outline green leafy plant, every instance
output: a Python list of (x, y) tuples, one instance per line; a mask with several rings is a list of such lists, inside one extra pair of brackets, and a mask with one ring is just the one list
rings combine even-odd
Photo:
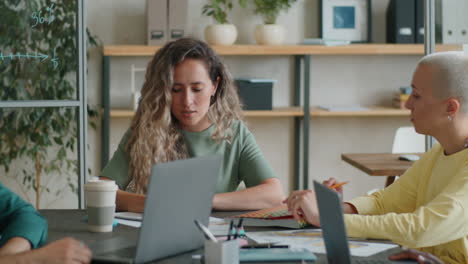
[[(49, 100), (77, 100), (76, 78), (77, 66), (76, 19), (77, 1), (25, 0), (2, 0), (0, 6), (2, 13), (2, 23), (0, 23), (0, 101)], [(40, 208), (40, 202), (43, 191), (50, 193), (49, 184), (55, 181), (50, 175), (66, 177), (66, 185), (52, 192), (57, 198), (67, 189), (77, 194), (76, 177), (78, 169), (76, 150), (77, 144), (77, 108), (67, 108), (0, 108), (0, 165), (9, 174), (11, 164), (21, 164), (20, 169), (16, 168), (13, 176), (27, 200), (33, 200), (28, 197), (27, 191), (33, 189), (35, 193), (36, 208)], [(87, 31), (89, 45), (97, 45), (97, 39)], [(97, 115), (96, 110), (88, 108), (88, 113), (92, 118)]]
[[(227, 24), (229, 23), (228, 18), (228, 14), (231, 9), (232, 11), (233, 5), (232, 0), (209, 0), (209, 3), (204, 5), (202, 8), (202, 14), (204, 15), (213, 17), (215, 21), (219, 24)], [(246, 4), (246, 0), (239, 0), (240, 5), (244, 8)]]
[[(277, 18), (279, 14), (282, 10), (288, 10), (294, 2), (298, 0), (252, 0), (253, 4), (255, 8), (253, 13), (261, 15), (263, 20), (264, 24), (275, 24)], [(239, 0), (244, 2), (248, 0)]]

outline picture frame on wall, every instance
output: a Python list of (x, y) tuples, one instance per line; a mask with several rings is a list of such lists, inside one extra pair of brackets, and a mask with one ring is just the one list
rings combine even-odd
[(367, 43), (372, 41), (371, 37), (372, 29), (372, 11), (371, 0), (320, 0), (320, 26), (321, 38), (328, 40), (346, 40), (355, 43)]

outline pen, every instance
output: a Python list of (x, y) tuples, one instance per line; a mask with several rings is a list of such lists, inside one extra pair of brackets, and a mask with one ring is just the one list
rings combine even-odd
[(242, 222), (243, 224), (243, 218), (241, 217), (239, 221), (237, 226), (235, 236), (234, 234), (234, 239), (235, 239), (239, 236), (239, 232), (241, 231), (241, 228), (243, 232)]
[(328, 188), (332, 189), (335, 189), (344, 185), (350, 182), (346, 181), (344, 182), (338, 183), (333, 185)]
[(231, 219), (230, 224), (228, 231), (227, 240), (230, 240), (231, 238), (231, 233), (233, 229), (233, 219), (232, 221)]
[(214, 236), (209, 230), (209, 229), (197, 220), (194, 220), (195, 224), (202, 233), (204, 234), (205, 238), (210, 240), (214, 242), (218, 242), (216, 238)]
[(254, 245), (245, 245), (240, 248), (246, 249), (263, 248), (289, 248), (289, 245), (282, 245), (266, 244), (258, 244)]

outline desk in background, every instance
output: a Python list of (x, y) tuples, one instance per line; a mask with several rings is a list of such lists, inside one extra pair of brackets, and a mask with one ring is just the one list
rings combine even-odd
[[(132, 243), (137, 240), (138, 230), (139, 229), (123, 225), (118, 225), (113, 232), (105, 233), (94, 233), (87, 231), (86, 224), (83, 220), (86, 214), (86, 210), (41, 210), (40, 212), (47, 219), (49, 226), (48, 243), (68, 236), (80, 240), (92, 248), (99, 244), (99, 251), (107, 250), (111, 251), (115, 248), (121, 248), (122, 236)], [(197, 254), (203, 254), (202, 249), (180, 254), (176, 256), (167, 258), (153, 262), (159, 264), (193, 264), (192, 255)], [(368, 258), (356, 257), (352, 259), (374, 259), (385, 260), (390, 255), (399, 251), (398, 247), (390, 250), (377, 254)], [(243, 212), (214, 212), (211, 216), (218, 217), (225, 217), (231, 215), (236, 215)], [(281, 228), (257, 228), (247, 227), (245, 231), (249, 232), (253, 231), (286, 230)], [(317, 254), (317, 261), (313, 263), (327, 263), (325, 254)], [(277, 263), (301, 263), (299, 262), (274, 262)], [(311, 263), (313, 262), (302, 262), (305, 263)]]
[[(342, 160), (361, 170), (365, 172), (371, 176), (387, 176), (385, 187), (386, 187), (393, 183), (396, 177), (402, 175), (406, 170), (412, 166), (413, 162), (411, 161), (403, 161), (398, 159), (398, 157), (403, 154), (382, 153), (358, 153), (354, 154), (341, 154)], [(411, 153), (416, 155), (421, 156), (425, 153)]]

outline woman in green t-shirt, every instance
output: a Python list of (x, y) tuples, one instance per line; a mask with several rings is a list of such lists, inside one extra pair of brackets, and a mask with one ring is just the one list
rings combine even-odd
[[(282, 186), (257, 145), (253, 136), (242, 121), (242, 112), (236, 88), (229, 72), (214, 51), (204, 42), (189, 38), (185, 38), (168, 43), (158, 51), (148, 65), (138, 109), (129, 129), (122, 139), (113, 157), (101, 173), (101, 177), (115, 180), (120, 188), (117, 194), (117, 210), (141, 212), (144, 208), (145, 193), (151, 168), (154, 164), (192, 157), (216, 154), (221, 154), (224, 158), (213, 202), (213, 208), (221, 210), (238, 210), (259, 209), (279, 205), (283, 197)], [(241, 182), (245, 183), (247, 189), (235, 191)]]

